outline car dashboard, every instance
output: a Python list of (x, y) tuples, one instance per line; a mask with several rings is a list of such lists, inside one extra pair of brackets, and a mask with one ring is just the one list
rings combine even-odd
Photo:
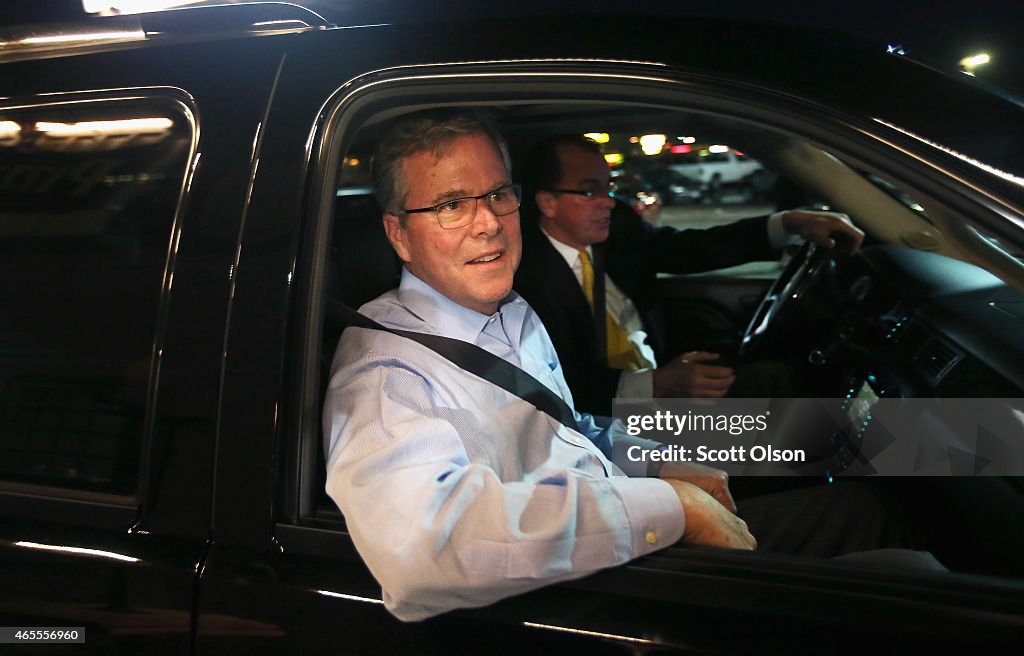
[(936, 254), (887, 245), (867, 247), (834, 269), (833, 293), (840, 296), (841, 313), (820, 356), (837, 363), (844, 388), (856, 392), (865, 384), (878, 397), (1020, 397), (1024, 389), (1024, 296), (977, 266)]

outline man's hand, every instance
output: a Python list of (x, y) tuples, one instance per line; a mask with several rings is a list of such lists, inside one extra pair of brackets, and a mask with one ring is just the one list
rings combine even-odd
[(854, 226), (846, 214), (831, 212), (796, 210), (789, 210), (781, 213), (782, 225), (787, 233), (800, 235), (805, 239), (832, 251), (849, 254), (855, 253), (859, 248), (864, 238), (864, 233)]
[(658, 477), (664, 479), (673, 479), (687, 482), (697, 486), (709, 494), (725, 508), (731, 512), (736, 513), (737, 507), (728, 487), (728, 475), (724, 471), (696, 463), (665, 462), (662, 466)]
[(666, 479), (676, 492), (684, 509), (685, 519), (685, 529), (681, 541), (688, 543), (727, 548), (752, 550), (756, 548), (756, 540), (750, 533), (745, 522), (727, 509), (710, 495), (693, 484), (673, 479)]
[(654, 397), (663, 398), (719, 398), (724, 396), (736, 379), (732, 368), (712, 365), (704, 363), (718, 361), (719, 355), (714, 353), (694, 351), (686, 353), (681, 357), (653, 370), (652, 375)]

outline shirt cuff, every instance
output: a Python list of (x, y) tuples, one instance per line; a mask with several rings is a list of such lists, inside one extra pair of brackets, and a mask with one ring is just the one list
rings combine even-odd
[(619, 378), (619, 381), (616, 393), (616, 398), (648, 399), (653, 398), (653, 369), (644, 369), (632, 372), (623, 371)]
[(791, 235), (787, 233), (782, 221), (783, 212), (776, 212), (769, 217), (766, 223), (768, 239), (771, 247), (776, 250), (781, 250), (798, 238), (796, 235)]
[[(661, 449), (664, 445), (658, 442), (636, 436), (629, 435), (621, 421), (616, 421), (612, 429), (612, 460), (627, 476), (636, 477), (652, 476), (651, 467), (653, 463), (648, 454), (644, 453), (642, 458), (634, 449), (633, 454), (638, 460), (634, 461), (629, 458), (631, 447), (638, 446), (641, 452), (647, 452)], [(654, 476), (658, 476), (655, 471)]]
[(670, 484), (659, 479), (619, 477), (613, 477), (609, 479), (623, 503), (632, 534), (632, 559), (666, 547), (680, 540), (685, 530), (685, 517), (682, 505), (677, 494)]

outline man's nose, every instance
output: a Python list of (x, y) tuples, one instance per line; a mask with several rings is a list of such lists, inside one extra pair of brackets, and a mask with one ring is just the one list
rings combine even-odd
[(609, 191), (600, 193), (596, 198), (597, 201), (602, 208), (610, 209), (614, 207), (615, 201), (611, 194), (613, 192)]
[(501, 219), (496, 215), (486, 203), (482, 201), (478, 201), (476, 210), (476, 214), (471, 225), (472, 231), (476, 234), (484, 234), (490, 236), (497, 235), (502, 229)]

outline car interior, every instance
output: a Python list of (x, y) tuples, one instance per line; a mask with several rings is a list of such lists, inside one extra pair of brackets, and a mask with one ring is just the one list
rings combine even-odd
[[(669, 338), (667, 353), (713, 349), (739, 361), (768, 358), (792, 364), (816, 397), (843, 398), (855, 393), (873, 398), (995, 398), (1013, 400), (1024, 396), (1024, 293), (985, 268), (1001, 273), (1008, 267), (999, 257), (985, 261), (983, 248), (965, 249), (963, 237), (949, 228), (973, 220), (857, 157), (829, 151), (808, 137), (741, 119), (702, 111), (622, 103), (550, 101), (490, 104), (482, 108), (494, 117), (510, 145), (516, 181), (522, 177), (516, 168), (537, 138), (558, 133), (596, 133), (612, 136), (602, 147), (616, 168), (642, 178), (645, 172), (666, 170), (672, 153), (723, 145), (759, 162), (775, 182), (765, 186), (763, 176), (703, 198), (696, 192), (687, 200), (670, 199), (651, 185), (644, 189), (660, 208), (654, 223), (692, 229), (796, 207), (844, 211), (867, 236), (858, 254), (834, 258), (794, 244), (777, 261), (689, 275), (662, 275), (657, 282)], [(924, 544), (953, 572), (1021, 577), (1019, 525), (1005, 519), (1022, 516), (1024, 488), (1020, 479), (1005, 476), (949, 477), (908, 477), (875, 478), (903, 513), (918, 518)], [(369, 164), (374, 145), (398, 112), (366, 120), (339, 160), (338, 186), (322, 284), (322, 344), (318, 360), (320, 409), (335, 346), (345, 325), (340, 306), (355, 308), (397, 285), (401, 266), (384, 235), (369, 176)], [(300, 505), (308, 522), (326, 528), (341, 528), (344, 519), (324, 492), (323, 439), (302, 444), (307, 500)], [(738, 496), (825, 482), (792, 478), (772, 481), (733, 481)], [(650, 134), (668, 136), (661, 153), (644, 155), (632, 140)], [(973, 227), (989, 242), (1000, 241), (976, 221)], [(959, 530), (949, 530), (950, 517), (965, 517)], [(1004, 412), (1024, 416), (1008, 403)]]

